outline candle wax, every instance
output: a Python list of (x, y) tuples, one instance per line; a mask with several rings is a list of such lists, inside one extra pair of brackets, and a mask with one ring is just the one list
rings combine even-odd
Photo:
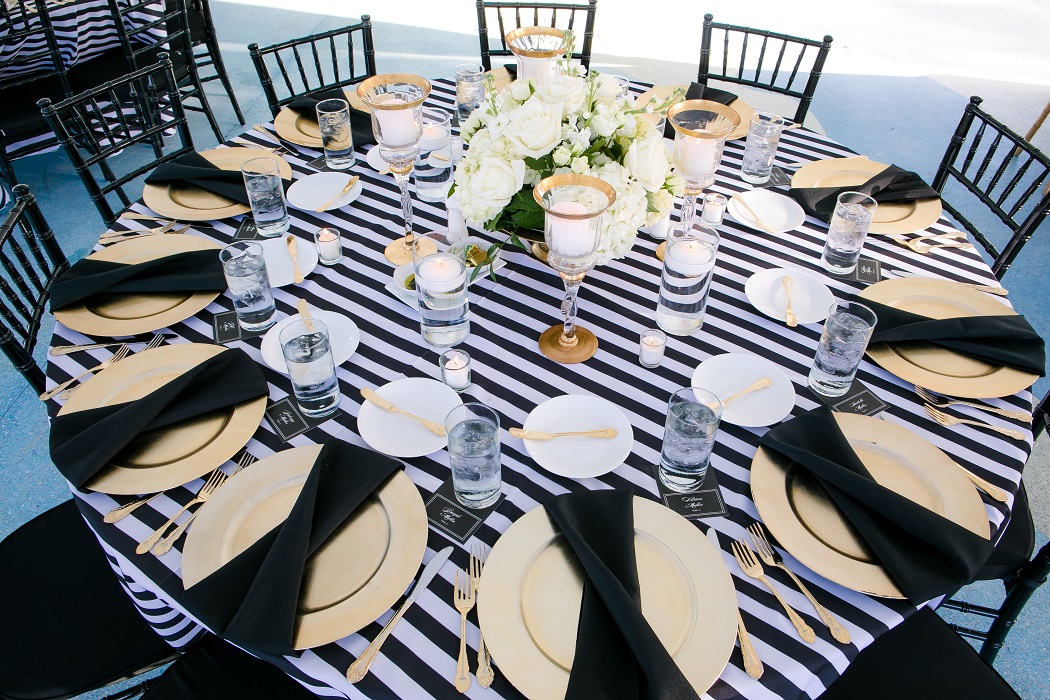
[(713, 174), (717, 168), (718, 140), (692, 137), (688, 136), (682, 136), (676, 165), (683, 176), (691, 178), (698, 178)]
[(645, 365), (658, 365), (662, 361), (665, 343), (660, 337), (654, 336), (646, 336), (642, 338), (640, 349), (640, 362)]
[[(400, 109), (374, 109), (375, 116), (380, 126), (383, 144), (390, 147), (401, 147), (410, 145), (418, 141), (420, 137), (420, 131), (414, 117), (414, 109), (406, 108)], [(397, 97), (390, 97), (381, 104), (407, 104), (404, 99)]]
[(698, 277), (713, 269), (715, 262), (714, 252), (710, 246), (694, 240), (670, 246), (665, 254), (665, 266), (670, 270), (689, 277)]
[[(566, 257), (582, 257), (594, 251), (594, 236), (590, 229), (590, 219), (567, 219), (551, 215), (551, 247), (556, 254)], [(567, 214), (583, 214), (587, 212), (587, 208), (577, 202), (566, 201), (558, 203), (551, 207), (552, 212)]]
[(416, 272), (416, 287), (430, 293), (439, 293), (450, 292), (459, 288), (465, 284), (466, 277), (465, 264), (461, 261), (448, 254), (439, 253), (428, 257), (417, 265)]
[(318, 252), (322, 260), (334, 260), (342, 256), (341, 246), (341, 242), (338, 236), (329, 231), (323, 231), (317, 236)]
[(470, 382), (468, 363), (462, 358), (457, 356), (452, 356), (443, 367), (443, 375), (445, 383), (451, 388), (458, 390), (466, 389)]
[(420, 147), (421, 151), (434, 151), (444, 148), (449, 145), (451, 140), (449, 130), (443, 126), (438, 124), (425, 124), (422, 133), (420, 140)]

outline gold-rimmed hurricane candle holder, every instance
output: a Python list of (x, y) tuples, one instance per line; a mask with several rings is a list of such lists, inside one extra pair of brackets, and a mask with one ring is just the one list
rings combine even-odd
[(720, 163), (725, 141), (740, 123), (739, 113), (727, 106), (708, 100), (686, 100), (670, 107), (667, 111), (667, 118), (675, 130), (673, 157), (676, 170), (684, 182), (683, 204), (681, 222), (691, 223), (696, 215), (696, 203), (703, 190), (714, 183), (716, 170)]
[(556, 69), (556, 59), (565, 53), (566, 41), (566, 32), (557, 28), (537, 26), (517, 28), (506, 34), (506, 47), (515, 55), (517, 63), (517, 79), (531, 78), (538, 86), (545, 85)]
[(373, 132), (382, 157), (389, 166), (400, 190), (405, 226), (405, 236), (391, 243), (385, 250), (385, 257), (393, 264), (400, 265), (411, 261), (413, 236), (411, 196), (409, 190), (409, 176), (418, 155), (423, 128), (422, 103), (430, 93), (431, 85), (425, 78), (409, 74), (381, 74), (363, 81), (357, 88), (357, 94), (370, 108)]
[(593, 356), (597, 349), (597, 339), (592, 332), (576, 326), (578, 292), (587, 271), (594, 267), (602, 232), (602, 214), (615, 202), (616, 194), (611, 185), (593, 176), (570, 174), (561, 174), (545, 178), (534, 189), (534, 197), (545, 212), (544, 238), (549, 251), (547, 262), (563, 279), (566, 291), (562, 306), (565, 323), (553, 326), (542, 333), (539, 339), (539, 346), (544, 355), (560, 363), (581, 363)]

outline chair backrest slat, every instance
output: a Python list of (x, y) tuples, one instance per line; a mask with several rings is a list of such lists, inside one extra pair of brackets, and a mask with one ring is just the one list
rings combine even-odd
[[(826, 36), (820, 41), (755, 28), (714, 22), (711, 13), (704, 17), (697, 82), (706, 85), (711, 79), (759, 88), (797, 99), (799, 103), (794, 116), (794, 122), (803, 122), (809, 109), (832, 42), (832, 36)], [(711, 52), (718, 38), (722, 46), (721, 63)]]
[[(582, 46), (578, 41), (572, 57), (586, 67), (590, 66), (594, 22), (597, 0), (588, 0), (584, 2), (518, 2), (511, 0), (476, 0), (481, 58), (481, 63), (486, 70), (492, 70), (492, 56), (514, 56), (507, 44), (506, 37), (508, 30), (528, 26), (547, 26), (575, 32), (578, 15), (586, 17)], [(494, 16), (498, 32), (498, 48), (494, 47), (488, 31), (490, 16)], [(531, 10), (531, 24), (523, 21), (523, 10)], [(514, 27), (507, 27), (512, 20)]]
[(0, 6), (0, 28), (3, 32), (3, 44), (8, 47), (18, 47), (17, 50), (0, 53), (0, 91), (58, 77), (62, 90), (62, 98), (72, 95), (65, 63), (62, 57), (47, 6), (44, 0), (35, 0), (31, 3), (21, 0), (5, 0)]

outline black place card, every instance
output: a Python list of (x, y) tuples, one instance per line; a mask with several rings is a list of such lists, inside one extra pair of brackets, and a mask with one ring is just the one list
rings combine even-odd
[(874, 284), (881, 281), (881, 261), (861, 257), (858, 261), (857, 265), (853, 273), (852, 279), (868, 284)]
[(867, 416), (874, 416), (886, 409), (888, 405), (872, 392), (870, 388), (858, 380), (854, 380), (849, 390), (845, 395), (837, 397), (826, 397), (815, 392), (810, 392), (836, 412), (850, 413)]
[(502, 493), (493, 505), (480, 509), (467, 508), (456, 500), (451, 477), (449, 477), (426, 503), (427, 516), (431, 526), (460, 544), (465, 543), (481, 525), (489, 514), (496, 509), (505, 497)]
[(234, 240), (259, 240), (260, 238), (253, 217), (245, 217), (241, 222), (238, 229), (234, 235)]
[(266, 331), (245, 331), (240, 325), (235, 311), (229, 311), (216, 314), (213, 319), (214, 341), (217, 344), (224, 344), (238, 340), (242, 340), (264, 334)]
[(304, 416), (299, 409), (293, 398), (289, 396), (268, 406), (265, 411), (265, 416), (281, 439), (286, 442), (326, 421), (329, 418), (313, 419)]
[(791, 185), (791, 176), (778, 166), (773, 166), (769, 179), (764, 183), (755, 185), (756, 188), (766, 188)]
[(697, 490), (687, 493), (681, 493), (667, 488), (659, 478), (658, 471), (660, 465), (653, 465), (653, 473), (657, 481), (660, 497), (665, 506), (688, 519), (700, 519), (726, 515), (728, 512), (720, 491), (715, 470), (711, 467), (707, 470), (704, 481)]
[(325, 155), (322, 155), (306, 163), (307, 167), (323, 172), (346, 172), (344, 171), (338, 171), (327, 166)]

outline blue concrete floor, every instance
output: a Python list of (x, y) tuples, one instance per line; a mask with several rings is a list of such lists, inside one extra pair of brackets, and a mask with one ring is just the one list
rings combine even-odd
[[(1022, 133), (1031, 122), (1030, 111), (1015, 106), (1021, 97), (1045, 101), (1045, 89), (1038, 86), (969, 81), (965, 95), (932, 78), (837, 73), (830, 60), (812, 109), (827, 134), (875, 160), (897, 163), (931, 177), (970, 94), (976, 92), (988, 98), (985, 107)], [(0, 539), (31, 517), (69, 497), (68, 488), (48, 459), (46, 411), (8, 363), (0, 363), (0, 437), (5, 447), (0, 455)], [(248, 125), (271, 119), (245, 46), (254, 41), (263, 45), (349, 24), (347, 17), (255, 7), (247, 14), (244, 5), (212, 0), (212, 5), (229, 72)], [(64, 249), (75, 259), (87, 254), (104, 228), (67, 159), (57, 152), (20, 160), (15, 165), (19, 178), (35, 192)], [(407, 72), (430, 76), (449, 76), (456, 64), (476, 58), (477, 40), (471, 20), (462, 23), (462, 31), (436, 31), (379, 21), (374, 28), (380, 72)], [(1037, 592), (995, 665), (1024, 699), (1050, 698), (1050, 660), (1047, 631), (1050, 627), (1050, 586)], [(1011, 299), (1045, 337), (1050, 337), (1050, 306), (1046, 305), (1048, 286), (1045, 261), (1050, 258), (1050, 238), (1043, 230), (1005, 281), (1011, 292)], [(615, 66), (614, 70), (652, 82), (685, 82), (695, 73), (695, 63), (677, 63), (595, 53), (594, 67)], [(208, 94), (227, 138), (243, 131), (217, 82), (208, 83)], [(974, 602), (995, 605), (1001, 596), (1001, 584), (985, 583), (967, 587), (963, 596)], [(201, 115), (190, 113), (196, 144), (203, 149), (212, 145), (214, 138)], [(42, 360), (51, 328), (44, 328), (37, 354)], [(1035, 141), (1045, 149), (1050, 140), (1050, 125)], [(1050, 383), (1043, 380), (1036, 388), (1042, 394)], [(396, 18), (398, 13), (388, 10), (385, 17)]]

